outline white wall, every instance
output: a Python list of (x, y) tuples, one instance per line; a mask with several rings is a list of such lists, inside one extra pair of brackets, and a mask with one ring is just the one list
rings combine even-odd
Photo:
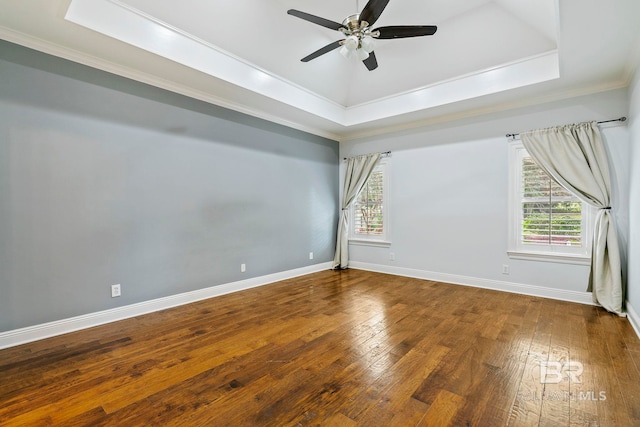
[[(349, 142), (341, 143), (341, 157), (391, 149), (391, 248), (350, 245), (351, 261), (410, 269), (481, 280), (507, 282), (580, 292), (586, 291), (588, 266), (512, 259), (507, 256), (508, 183), (507, 142), (505, 134), (536, 128), (590, 120), (605, 120), (626, 115), (627, 105), (626, 91), (619, 90), (599, 94), (442, 125)], [(614, 184), (613, 204), (620, 226), (623, 245), (628, 241), (628, 132), (626, 126), (602, 126), (603, 134), (611, 155)], [(501, 274), (504, 263), (510, 266), (510, 275)], [(390, 252), (394, 252), (395, 260), (390, 261)]]
[(630, 222), (629, 231), (629, 261), (627, 295), (629, 304), (636, 313), (640, 313), (640, 225), (638, 219), (640, 216), (640, 67), (636, 72), (634, 80), (629, 92), (630, 105), (629, 110), (630, 152), (630, 157), (631, 169), (630, 176), (629, 209), (629, 217), (635, 219)]

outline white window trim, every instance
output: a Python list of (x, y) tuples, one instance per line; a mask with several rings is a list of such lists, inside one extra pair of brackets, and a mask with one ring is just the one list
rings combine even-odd
[(355, 217), (355, 210), (354, 212), (355, 201), (349, 208), (349, 244), (356, 245), (380, 247), (387, 247), (391, 246), (390, 219), (389, 213), (390, 189), (390, 170), (391, 168), (388, 159), (384, 158), (377, 164), (376, 168), (382, 167), (384, 169), (383, 178), (383, 198), (384, 202), (383, 206), (384, 232), (383, 236), (366, 236), (360, 235), (356, 236), (354, 233)]
[(387, 240), (362, 239), (350, 239), (349, 242), (350, 245), (368, 246), (379, 247), (390, 247), (391, 245), (391, 241)]
[(522, 212), (520, 206), (521, 166), (521, 159), (526, 150), (520, 140), (509, 143), (509, 191), (508, 204), (509, 238), (507, 254), (509, 258), (572, 264), (589, 265), (591, 261), (591, 248), (594, 224), (595, 208), (583, 202), (583, 208), (582, 247), (569, 249), (561, 246), (529, 245), (522, 244), (520, 238), (522, 219)]

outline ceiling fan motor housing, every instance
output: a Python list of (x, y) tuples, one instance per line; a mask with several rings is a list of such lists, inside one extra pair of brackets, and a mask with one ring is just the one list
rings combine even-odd
[(365, 21), (360, 22), (360, 14), (354, 14), (349, 16), (343, 20), (342, 25), (347, 28), (349, 32), (354, 33), (360, 31), (370, 25)]
[(345, 46), (350, 50), (354, 50), (362, 48), (366, 50), (369, 54), (373, 49), (373, 45), (368, 37), (375, 37), (375, 34), (370, 31), (368, 22), (364, 21), (360, 21), (360, 14), (353, 14), (344, 19), (342, 23), (343, 27), (339, 29), (348, 38), (340, 43)]

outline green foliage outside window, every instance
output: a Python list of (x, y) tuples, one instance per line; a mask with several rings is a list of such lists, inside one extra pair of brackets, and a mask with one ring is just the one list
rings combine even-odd
[(524, 197), (522, 203), (522, 241), (526, 244), (540, 244), (578, 246), (582, 246), (582, 203), (568, 191), (563, 188), (551, 178), (539, 167), (535, 163), (531, 157), (524, 157), (523, 162), (523, 187)]
[(367, 235), (382, 235), (384, 231), (383, 198), (383, 174), (381, 170), (375, 170), (370, 177), (367, 183), (357, 198), (355, 208), (355, 225), (354, 229), (356, 234)]

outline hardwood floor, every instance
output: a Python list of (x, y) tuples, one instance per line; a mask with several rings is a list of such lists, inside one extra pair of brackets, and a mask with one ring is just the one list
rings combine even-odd
[[(279, 426), (283, 425), (364, 426), (640, 426), (640, 343), (627, 320), (590, 306), (354, 270), (323, 272), (0, 351), (0, 425), (129, 426), (147, 425), (168, 426)], [(541, 362), (550, 362), (546, 377), (541, 375)]]

